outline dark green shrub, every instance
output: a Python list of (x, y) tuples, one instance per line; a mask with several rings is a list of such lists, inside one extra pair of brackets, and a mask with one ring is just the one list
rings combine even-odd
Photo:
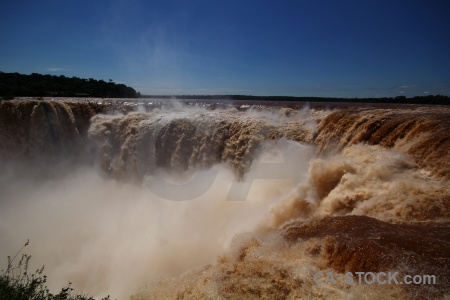
[[(43, 274), (44, 270), (44, 265), (33, 273), (29, 274), (29, 263), (32, 255), (22, 254), (20, 259), (17, 263), (17, 265), (13, 265), (16, 259), (25, 247), (29, 245), (29, 241), (28, 240), (12, 259), (9, 255), (7, 258), (7, 266), (6, 270), (2, 270), (0, 276), (0, 300), (95, 300), (94, 298), (87, 296), (74, 294), (70, 281), (67, 286), (62, 288), (58, 294), (52, 294), (46, 285), (47, 280), (47, 276)], [(101, 300), (110, 300), (109, 296), (106, 297)]]

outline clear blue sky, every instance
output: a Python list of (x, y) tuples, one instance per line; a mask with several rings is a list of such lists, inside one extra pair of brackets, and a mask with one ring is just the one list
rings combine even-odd
[(385, 0), (368, 1), (328, 0), (264, 1), (228, 0), (224, 1), (120, 0), (3, 0), (0, 5), (0, 71), (9, 72), (50, 74), (109, 80), (129, 85), (144, 94), (234, 94), (357, 97), (440, 94), (450, 95), (450, 0), (415, 1)]

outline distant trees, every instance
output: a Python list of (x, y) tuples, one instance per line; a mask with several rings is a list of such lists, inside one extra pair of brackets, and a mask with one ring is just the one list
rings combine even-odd
[(9, 99), (20, 96), (41, 97), (47, 96), (76, 97), (99, 97), (135, 98), (140, 95), (134, 89), (123, 84), (116, 84), (110, 79), (108, 83), (103, 80), (96, 80), (92, 78), (86, 79), (75, 77), (70, 78), (63, 75), (58, 76), (35, 74), (27, 75), (16, 73), (8, 73), (0, 72), (0, 96), (4, 99)]
[[(17, 73), (5, 73), (0, 71), (0, 99), (11, 99), (22, 96), (37, 97), (53, 96), (64, 97), (88, 97), (111, 98), (138, 98), (142, 95), (134, 90), (134, 89), (123, 84), (117, 84), (110, 78), (107, 82), (103, 80), (96, 80), (92, 78), (87, 79), (75, 77), (70, 78), (63, 75), (57, 76), (47, 75), (43, 75), (36, 73), (29, 75), (25, 75)], [(180, 99), (196, 99), (200, 100), (217, 99), (242, 100), (269, 101), (289, 101), (312, 102), (333, 102), (370, 103), (429, 104), (450, 105), (450, 98), (447, 96), (437, 95), (417, 96), (408, 98), (404, 96), (377, 98), (344, 98), (322, 97), (303, 97), (281, 96), (262, 96), (240, 95), (180, 95), (174, 97)], [(143, 97), (172, 98), (175, 96), (144, 96)]]
[(159, 96), (145, 95), (142, 97), (151, 98), (183, 99), (202, 100), (213, 100), (217, 99), (240, 100), (267, 101), (284, 101), (301, 102), (330, 103), (375, 103), (398, 104), (421, 104), (450, 105), (450, 97), (441, 95), (437, 95), (417, 96), (408, 98), (404, 96), (376, 98), (345, 98), (323, 97), (307, 97), (285, 96), (263, 96), (241, 95), (188, 95), (166, 96)]

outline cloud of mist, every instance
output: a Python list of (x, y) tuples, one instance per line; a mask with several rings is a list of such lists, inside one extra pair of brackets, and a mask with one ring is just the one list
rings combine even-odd
[[(159, 197), (145, 183), (141, 186), (103, 178), (95, 167), (85, 167), (71, 170), (52, 180), (39, 180), (35, 178), (21, 178), (12, 173), (1, 178), (0, 213), (0, 254), (13, 255), (28, 238), (31, 243), (24, 251), (32, 256), (32, 269), (45, 265), (45, 270), (50, 288), (55, 289), (63, 287), (70, 281), (77, 292), (83, 292), (98, 296), (126, 297), (135, 292), (143, 285), (162, 275), (178, 275), (188, 270), (214, 262), (216, 258), (229, 244), (235, 234), (253, 230), (267, 212), (269, 207), (297, 184), (290, 177), (270, 179), (271, 165), (291, 166), (299, 173), (306, 172), (308, 161), (312, 155), (311, 148), (287, 141), (263, 147), (254, 163), (267, 166), (252, 175), (252, 169), (247, 175), (249, 188), (248, 195), (239, 201), (226, 201), (230, 190), (235, 181), (234, 173), (227, 166), (217, 165), (208, 170), (198, 171), (200, 178), (214, 175), (213, 182), (206, 192), (189, 201), (175, 201)], [(168, 173), (156, 173), (151, 176), (162, 176), (164, 180), (177, 184), (182, 183), (180, 192), (188, 193), (196, 188), (189, 178)], [(285, 155), (295, 155), (297, 160), (294, 165), (287, 162), (292, 158)], [(285, 148), (283, 143), (290, 143), (290, 152), (278, 151)]]

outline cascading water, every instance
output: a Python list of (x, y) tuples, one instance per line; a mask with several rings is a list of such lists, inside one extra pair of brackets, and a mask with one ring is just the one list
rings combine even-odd
[[(151, 299), (173, 298), (186, 299), (247, 298), (251, 299), (322, 298), (413, 298), (448, 298), (450, 254), (450, 110), (446, 107), (415, 106), (359, 108), (355, 106), (327, 110), (314, 107), (300, 109), (293, 105), (245, 105), (227, 102), (186, 104), (144, 99), (138, 104), (123, 100), (78, 99), (0, 101), (0, 252), (5, 256), (16, 251), (25, 240), (32, 240), (29, 251), (36, 263), (45, 265), (50, 284), (61, 286), (71, 281), (76, 289), (98, 296), (109, 294), (116, 298)], [(335, 283), (318, 285), (314, 280), (316, 272), (342, 274), (349, 272), (391, 272), (403, 274), (434, 274), (439, 279), (436, 285), (380, 285)]]

